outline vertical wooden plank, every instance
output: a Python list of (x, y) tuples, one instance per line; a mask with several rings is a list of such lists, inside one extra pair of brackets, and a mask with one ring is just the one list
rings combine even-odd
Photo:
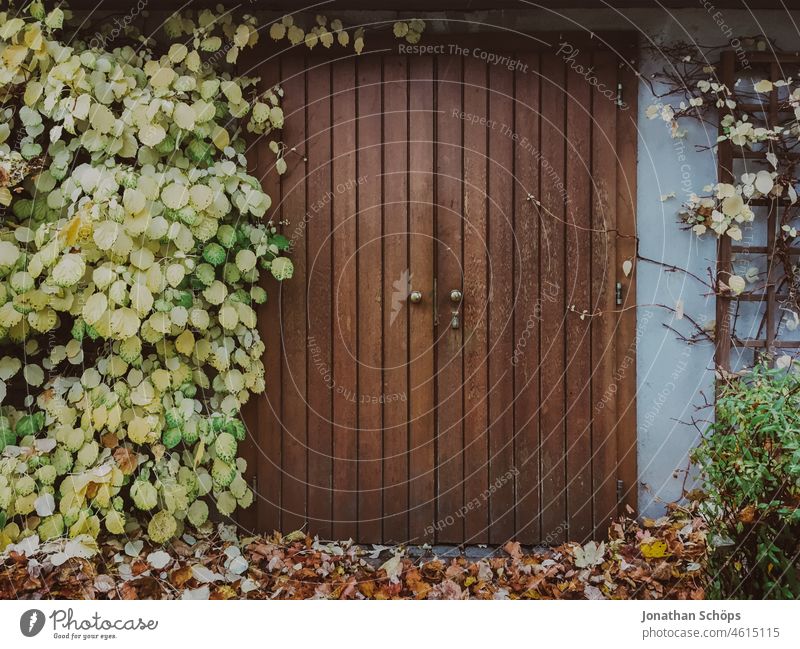
[(564, 194), (559, 188), (564, 176), (565, 123), (564, 62), (548, 51), (541, 56), (542, 79), (541, 102), (542, 106), (540, 180), (542, 206), (540, 268), (541, 285), (539, 298), (542, 303), (541, 342), (541, 407), (542, 535), (550, 543), (561, 543), (565, 538), (566, 505), (564, 465), (565, 461), (565, 428), (564, 424), (565, 398), (564, 370), (565, 364), (565, 321), (566, 307), (564, 289), (565, 260), (564, 251)]
[(514, 375), (511, 360), (513, 356), (513, 343), (514, 201), (514, 156), (513, 147), (516, 137), (513, 115), (514, 79), (513, 73), (505, 68), (490, 69), (489, 80), (489, 115), (492, 122), (489, 139), (489, 163), (487, 189), (489, 198), (488, 217), (491, 229), (489, 236), (489, 315), (488, 332), (490, 343), (489, 368), (489, 483), (492, 489), (490, 497), (490, 543), (502, 543), (514, 537), (514, 427), (513, 408)]
[[(766, 299), (764, 319), (765, 337), (764, 349), (767, 357), (771, 359), (775, 359), (775, 342), (777, 333), (775, 324), (776, 316), (780, 319), (777, 308), (776, 299), (776, 286), (781, 280), (781, 273), (779, 269), (778, 258), (775, 254), (778, 223), (778, 202), (773, 195), (769, 203), (767, 221), (767, 252), (769, 259), (766, 275)], [(780, 118), (778, 108), (778, 92), (771, 92), (769, 98), (768, 125), (772, 127), (780, 123)], [(779, 79), (782, 74), (781, 66), (774, 62), (769, 65), (769, 79)]]
[(435, 446), (433, 280), (434, 274), (434, 108), (433, 59), (429, 57), (411, 57), (409, 61), (409, 191), (409, 211), (410, 225), (409, 248), (410, 268), (413, 275), (412, 289), (422, 291), (422, 303), (410, 307), (409, 319), (409, 507), (409, 538), (419, 543), (434, 541), (433, 526), (435, 522)]
[[(258, 307), (258, 318), (259, 332), (265, 344), (264, 366), (265, 370), (265, 394), (256, 396), (258, 429), (254, 432), (258, 451), (253, 459), (256, 482), (257, 531), (268, 533), (281, 528), (282, 439), (284, 434), (281, 418), (283, 349), (281, 316), (282, 286), (268, 273), (262, 272), (261, 285), (267, 291), (268, 301)], [(275, 168), (275, 156), (268, 150), (268, 138), (259, 138), (257, 145), (259, 149), (257, 174), (264, 190), (272, 198), (272, 205), (267, 217), (275, 224), (281, 221), (280, 177)], [(266, 89), (280, 81), (280, 65), (277, 57), (273, 57), (263, 64), (260, 69), (262, 88)]]
[(381, 239), (382, 233), (382, 181), (378, 174), (381, 168), (381, 61), (378, 54), (365, 54), (357, 60), (358, 90), (358, 143), (358, 174), (367, 178), (359, 185), (358, 200), (358, 356), (359, 362), (358, 395), (358, 437), (359, 541), (364, 542), (378, 542), (382, 540), (382, 409), (380, 401), (382, 390), (382, 357), (383, 343), (382, 328), (383, 296), (382, 292), (383, 278)]
[[(567, 141), (565, 187), (569, 188), (566, 204), (566, 258), (569, 270), (565, 287), (567, 303), (576, 305), (579, 310), (591, 310), (591, 269), (594, 262), (591, 256), (591, 171), (590, 167), (591, 141), (590, 85), (570, 66), (567, 72), (566, 94), (567, 112), (566, 143)], [(567, 455), (566, 464), (568, 528), (570, 540), (583, 541), (592, 535), (591, 416), (591, 350), (590, 319), (582, 319), (575, 313), (569, 313), (566, 320), (567, 363), (566, 372), (566, 437)], [(583, 52), (576, 59), (585, 70), (591, 66), (591, 53)]]
[[(333, 392), (333, 486), (333, 537), (339, 539), (356, 538), (358, 517), (357, 480), (357, 419), (358, 367), (355, 351), (357, 347), (357, 285), (356, 252), (357, 247), (356, 214), (358, 183), (356, 169), (356, 117), (355, 62), (346, 58), (333, 63), (333, 162), (334, 178), (333, 219), (333, 271), (331, 277), (333, 283), (333, 373), (335, 384)], [(341, 189), (340, 183), (350, 183)]]
[[(731, 299), (727, 296), (725, 291), (718, 290), (715, 306), (716, 314), (716, 326), (715, 339), (716, 343), (715, 358), (715, 363), (718, 368), (726, 371), (730, 371), (731, 351)], [(732, 271), (731, 237), (720, 237), (718, 241), (717, 256), (717, 281), (727, 283)], [(718, 144), (718, 182), (723, 183), (733, 182), (733, 149), (731, 141), (727, 139)], [(727, 49), (720, 54), (720, 73), (722, 81), (731, 89), (735, 81), (735, 67), (736, 63), (735, 52)]]
[[(306, 166), (302, 155), (292, 155), (287, 160), (288, 168), (282, 179), (282, 213), (288, 231), (293, 233), (291, 254), (294, 266), (293, 279), (282, 286), (282, 307), (284, 346), (282, 422), (284, 427), (282, 456), (283, 462), (282, 491), (282, 528), (285, 533), (304, 527), (306, 520), (307, 484), (307, 408), (306, 385), (307, 332), (306, 321), (307, 292), (306, 239), (303, 224), (307, 208), (306, 193)], [(303, 58), (293, 55), (284, 59), (281, 70), (285, 92), (284, 112), (286, 117), (283, 133), (284, 141), (290, 142), (302, 153), (306, 148), (305, 106), (306, 102), (305, 63)]]
[(383, 120), (384, 226), (383, 235), (384, 277), (384, 376), (383, 389), (384, 403), (383, 530), (384, 540), (390, 542), (406, 542), (408, 537), (408, 357), (409, 287), (413, 274), (408, 257), (408, 201), (407, 62), (406, 57), (388, 56), (384, 59), (382, 90), (384, 110)]
[[(592, 392), (594, 401), (606, 394), (612, 384), (615, 357), (614, 326), (616, 267), (615, 243), (617, 182), (616, 126), (617, 108), (614, 103), (595, 89), (592, 93), (592, 110), (595, 121), (592, 136), (592, 170), (593, 186), (592, 209), (592, 298), (594, 309), (602, 311), (605, 315), (592, 319), (591, 327), (592, 343)], [(603, 409), (594, 414), (592, 436), (593, 464), (594, 523), (596, 535), (605, 534), (609, 520), (617, 513), (616, 490), (617, 445), (615, 432), (617, 399), (612, 396)], [(611, 52), (595, 51), (594, 64), (598, 80), (607, 87), (617, 87), (617, 62)]]
[(308, 426), (308, 515), (310, 531), (324, 538), (332, 538), (331, 520), (332, 516), (331, 486), (332, 476), (331, 386), (332, 376), (331, 326), (331, 202), (333, 195), (331, 184), (331, 133), (330, 66), (317, 54), (308, 57), (307, 86), (307, 196), (308, 216), (306, 228), (307, 246), (307, 288), (309, 301), (305, 308), (308, 318), (307, 388)]
[(638, 138), (637, 119), (638, 77), (636, 73), (636, 48), (627, 49), (628, 58), (620, 72), (623, 88), (623, 99), (625, 107), (618, 109), (617, 149), (620, 167), (617, 179), (617, 226), (616, 267), (619, 281), (622, 285), (623, 302), (617, 322), (616, 373), (620, 377), (618, 391), (617, 423), (618, 455), (618, 478), (623, 481), (623, 503), (636, 512), (638, 507), (636, 380), (636, 319), (636, 280), (635, 273), (628, 276), (618, 273), (627, 259), (634, 262), (637, 254), (636, 243), (637, 151)]
[(539, 300), (539, 221), (541, 217), (539, 205), (539, 159), (541, 154), (539, 104), (541, 87), (538, 55), (527, 54), (520, 57), (526, 68), (515, 73), (515, 128), (520, 137), (515, 147), (515, 242), (513, 253), (515, 260), (514, 292), (515, 296), (515, 349), (511, 360), (515, 374), (515, 397), (514, 408), (515, 430), (515, 460), (519, 474), (517, 478), (516, 515), (517, 537), (521, 543), (530, 544), (541, 541), (539, 449), (539, 330), (542, 313), (542, 304)]
[(464, 63), (464, 112), (476, 118), (464, 121), (464, 300), (463, 306), (465, 411), (464, 416), (464, 496), (467, 507), (465, 514), (465, 543), (488, 543), (489, 517), (489, 504), (484, 496), (488, 487), (488, 391), (487, 387), (488, 371), (487, 360), (489, 353), (487, 342), (488, 306), (487, 262), (488, 256), (486, 183), (487, 179), (487, 145), (490, 127), (488, 123), (488, 67), (482, 62), (470, 56)]
[(463, 502), (463, 420), (462, 328), (451, 329), (451, 315), (458, 305), (451, 303), (450, 292), (454, 289), (463, 290), (462, 273), (462, 120), (457, 117), (462, 111), (462, 56), (442, 56), (437, 58), (437, 74), (436, 97), (437, 104), (436, 159), (436, 219), (438, 296), (437, 361), (437, 489), (437, 519), (443, 523), (437, 533), (437, 541), (444, 543), (460, 543), (463, 538), (463, 516), (460, 512)]

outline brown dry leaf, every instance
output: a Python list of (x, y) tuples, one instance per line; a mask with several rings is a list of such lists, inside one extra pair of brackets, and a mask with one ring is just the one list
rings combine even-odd
[(751, 524), (755, 520), (756, 514), (756, 507), (752, 504), (745, 507), (739, 512), (738, 517), (739, 521), (746, 524)]
[(513, 541), (509, 541), (503, 546), (503, 550), (508, 554), (514, 559), (518, 560), (522, 558), (522, 552), (521, 547), (519, 542)]
[(172, 572), (169, 577), (170, 583), (177, 588), (182, 588), (192, 577), (192, 567), (187, 565)]
[(117, 447), (113, 454), (115, 460), (123, 475), (131, 475), (135, 470), (138, 464), (138, 454), (131, 449), (126, 447)]
[(107, 433), (101, 436), (101, 445), (105, 448), (113, 448), (117, 447), (119, 443), (119, 439), (115, 433)]

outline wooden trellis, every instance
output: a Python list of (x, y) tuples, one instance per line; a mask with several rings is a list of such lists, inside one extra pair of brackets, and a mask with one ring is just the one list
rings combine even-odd
[[(733, 272), (733, 254), (764, 255), (767, 261), (765, 284), (762, 291), (748, 292), (736, 296), (720, 290), (716, 302), (716, 366), (723, 370), (730, 370), (732, 350), (752, 349), (756, 357), (773, 356), (776, 349), (800, 349), (800, 340), (778, 340), (779, 316), (778, 305), (789, 297), (779, 290), (785, 277), (776, 254), (776, 244), (779, 225), (779, 208), (788, 201), (785, 196), (749, 200), (750, 207), (767, 208), (767, 219), (755, 219), (754, 224), (763, 224), (766, 229), (765, 245), (760, 246), (734, 243), (729, 236), (720, 237), (718, 247), (717, 276), (718, 282), (726, 282)], [(738, 101), (735, 90), (737, 75), (742, 72), (742, 61), (748, 63), (751, 70), (768, 74), (767, 78), (774, 80), (783, 78), (782, 66), (800, 64), (800, 56), (768, 52), (749, 53), (746, 59), (739, 60), (733, 50), (721, 53), (719, 78), (732, 92), (738, 108), (768, 125), (778, 124), (785, 111), (779, 104), (777, 89), (769, 94), (769, 100), (763, 103)], [(726, 139), (718, 146), (718, 182), (735, 183), (736, 173), (734, 167), (737, 160), (765, 160), (765, 152), (751, 150), (743, 146), (736, 146)], [(757, 303), (763, 310), (755, 337), (740, 338), (734, 328), (741, 302)], [(800, 247), (788, 249), (791, 256), (800, 256)]]

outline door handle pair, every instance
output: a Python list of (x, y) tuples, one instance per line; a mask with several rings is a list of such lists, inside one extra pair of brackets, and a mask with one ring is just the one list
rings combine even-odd
[[(457, 289), (452, 289), (450, 292), (450, 301), (456, 306), (452, 312), (451, 323), (451, 329), (460, 329), (460, 323), (459, 308), (463, 299), (463, 294), (461, 290)], [(409, 294), (409, 301), (415, 304), (422, 302), (423, 296), (422, 292), (418, 290), (412, 290)]]

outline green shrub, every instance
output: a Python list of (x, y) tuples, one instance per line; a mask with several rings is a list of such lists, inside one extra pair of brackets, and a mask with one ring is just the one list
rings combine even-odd
[(701, 469), (704, 498), (702, 508), (709, 522), (709, 563), (715, 588), (711, 594), (721, 597), (782, 599), (800, 597), (800, 467), (800, 377), (795, 373), (758, 366), (745, 376), (731, 379), (721, 386), (716, 400), (716, 420), (693, 453), (693, 459)]

